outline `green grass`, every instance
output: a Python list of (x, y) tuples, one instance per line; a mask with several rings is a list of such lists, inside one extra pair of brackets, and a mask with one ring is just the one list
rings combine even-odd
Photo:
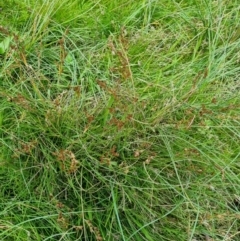
[(47, 241), (61, 240), (110, 241), (114, 240), (131, 241), (162, 241), (240, 240), (240, 207), (240, 148), (240, 80), (240, 56), (239, 1), (205, 1), (201, 0), (181, 1), (134, 0), (90, 1), (63, 0), (59, 1), (7, 0), (0, 4), (0, 48), (0, 177), (1, 181), (0, 198), (0, 241)]

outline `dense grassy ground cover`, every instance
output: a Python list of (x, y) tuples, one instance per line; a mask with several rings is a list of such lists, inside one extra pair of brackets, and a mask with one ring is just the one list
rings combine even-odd
[(240, 240), (240, 181), (239, 177), (240, 167), (240, 100), (239, 96), (240, 84), (240, 18), (238, 1), (214, 1), (192, 0), (186, 1), (148, 0), (100, 0), (96, 1), (58, 0), (53, 1), (5, 0), (0, 3), (0, 43), (0, 164), (0, 240), (12, 241), (41, 240), (90, 240), (157, 241), (161, 240), (180, 241)]

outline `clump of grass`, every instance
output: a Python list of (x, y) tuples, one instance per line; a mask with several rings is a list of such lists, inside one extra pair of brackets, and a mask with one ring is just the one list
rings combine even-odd
[[(0, 29), (1, 39), (11, 37), (9, 48), (1, 54), (0, 75), (0, 169), (2, 185), (0, 193), (1, 207), (0, 240), (125, 240), (237, 240), (239, 236), (239, 180), (238, 176), (239, 144), (239, 73), (238, 4), (224, 1), (220, 4), (195, 1), (180, 3), (165, 1), (144, 1), (140, 3), (123, 1), (103, 1), (95, 3), (69, 1), (44, 1), (34, 5), (31, 1), (15, 2), (28, 9), (32, 9), (27, 18), (21, 11)], [(24, 19), (19, 26), (15, 24), (18, 18)]]

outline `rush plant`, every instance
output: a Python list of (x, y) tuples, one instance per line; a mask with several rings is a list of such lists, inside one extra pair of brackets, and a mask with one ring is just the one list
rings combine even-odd
[(27, 241), (50, 241), (61, 240), (110, 241), (114, 240), (133, 241), (153, 241), (240, 240), (239, 227), (240, 193), (239, 168), (240, 118), (239, 77), (240, 69), (239, 6), (238, 1), (165, 1), (104, 0), (94, 1), (58, 0), (47, 1), (9, 0), (0, 4), (0, 125), (0, 240)]

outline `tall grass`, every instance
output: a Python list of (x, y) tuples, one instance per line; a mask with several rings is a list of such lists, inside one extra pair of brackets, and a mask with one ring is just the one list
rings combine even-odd
[(109, 240), (137, 241), (176, 240), (239, 240), (239, 211), (240, 207), (239, 168), (240, 153), (239, 148), (240, 127), (239, 114), (240, 103), (239, 92), (240, 61), (239, 50), (239, 7), (237, 1), (131, 1), (119, 0), (79, 1), (71, 0), (55, 1), (8, 0), (1, 4), (0, 26), (0, 43), (11, 36), (11, 42), (0, 56), (0, 176), (1, 180), (0, 199), (0, 240), (66, 240)]

